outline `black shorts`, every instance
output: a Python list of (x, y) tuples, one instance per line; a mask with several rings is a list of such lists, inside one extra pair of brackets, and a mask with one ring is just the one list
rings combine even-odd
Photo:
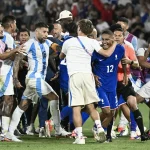
[(130, 96), (136, 96), (136, 91), (135, 93), (133, 86), (132, 88), (132, 84), (130, 80), (129, 79), (128, 84), (126, 87), (122, 82), (123, 81), (118, 81), (117, 84), (117, 95), (119, 99), (120, 95), (122, 95), (125, 101), (127, 101), (127, 97)]

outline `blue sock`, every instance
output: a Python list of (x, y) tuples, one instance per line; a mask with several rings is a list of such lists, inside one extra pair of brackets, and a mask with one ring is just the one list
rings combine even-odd
[(87, 112), (82, 112), (81, 116), (82, 114), (82, 126), (84, 124), (89, 117), (89, 114), (85, 113)]
[(132, 131), (136, 131), (136, 127), (137, 125), (135, 120), (134, 117), (133, 113), (130, 111), (130, 121), (131, 119), (130, 130)]
[(69, 119), (71, 114), (72, 116), (72, 108), (67, 106), (66, 106), (62, 109), (61, 114), (61, 120), (62, 120), (67, 117), (69, 116)]

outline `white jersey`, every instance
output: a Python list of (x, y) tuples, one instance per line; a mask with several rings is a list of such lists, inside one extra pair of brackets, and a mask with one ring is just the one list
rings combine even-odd
[(82, 45), (80, 43), (77, 38), (73, 38), (69, 39), (68, 40), (64, 42), (62, 49), (62, 53), (64, 53), (66, 55), (67, 65), (68, 72), (69, 76), (70, 76), (75, 73), (92, 73), (91, 64), (91, 57), (94, 50), (96, 50), (98, 52), (101, 48), (99, 42), (94, 39), (91, 39), (87, 37), (81, 36), (79, 36), (79, 38), (82, 42), (86, 49), (87, 50), (83, 49)]
[(47, 70), (49, 54), (49, 49), (52, 43), (51, 41), (47, 39), (44, 43), (40, 43), (34, 38), (29, 40), (23, 45), (25, 45), (26, 51), (27, 54), (29, 67), (28, 68), (29, 70), (26, 77), (29, 78), (40, 78), (45, 79), (46, 74)]
[[(6, 75), (10, 73), (10, 71), (12, 75), (13, 73), (13, 68), (12, 70), (13, 65), (13, 61), (12, 61), (8, 59), (1, 61), (2, 62), (1, 71), (0, 75)], [(4, 32), (4, 36), (2, 40), (7, 46), (8, 49), (11, 50), (15, 48), (15, 43), (13, 37), (11, 36), (12, 35), (7, 32)]]

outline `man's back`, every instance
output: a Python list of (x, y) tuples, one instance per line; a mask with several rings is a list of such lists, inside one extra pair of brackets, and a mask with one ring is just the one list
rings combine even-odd
[[(65, 42), (63, 46), (62, 51), (63, 52), (66, 54), (67, 64), (68, 74), (71, 75), (75, 73), (81, 72), (82, 73), (92, 73), (91, 68), (91, 57), (94, 50), (99, 51), (101, 48), (99, 44), (96, 40), (92, 39), (87, 38), (89, 37), (79, 36), (80, 41), (81, 39), (82, 45), (78, 40), (77, 38), (72, 38), (66, 41)], [(85, 50), (82, 46), (83, 43)]]

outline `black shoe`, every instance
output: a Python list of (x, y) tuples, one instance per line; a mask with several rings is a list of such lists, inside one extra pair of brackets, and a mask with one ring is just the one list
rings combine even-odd
[(106, 136), (106, 141), (104, 142), (108, 143), (112, 142), (112, 137), (110, 136)]
[(141, 134), (141, 141), (144, 141), (148, 140), (148, 135), (147, 134), (143, 134), (142, 136)]

